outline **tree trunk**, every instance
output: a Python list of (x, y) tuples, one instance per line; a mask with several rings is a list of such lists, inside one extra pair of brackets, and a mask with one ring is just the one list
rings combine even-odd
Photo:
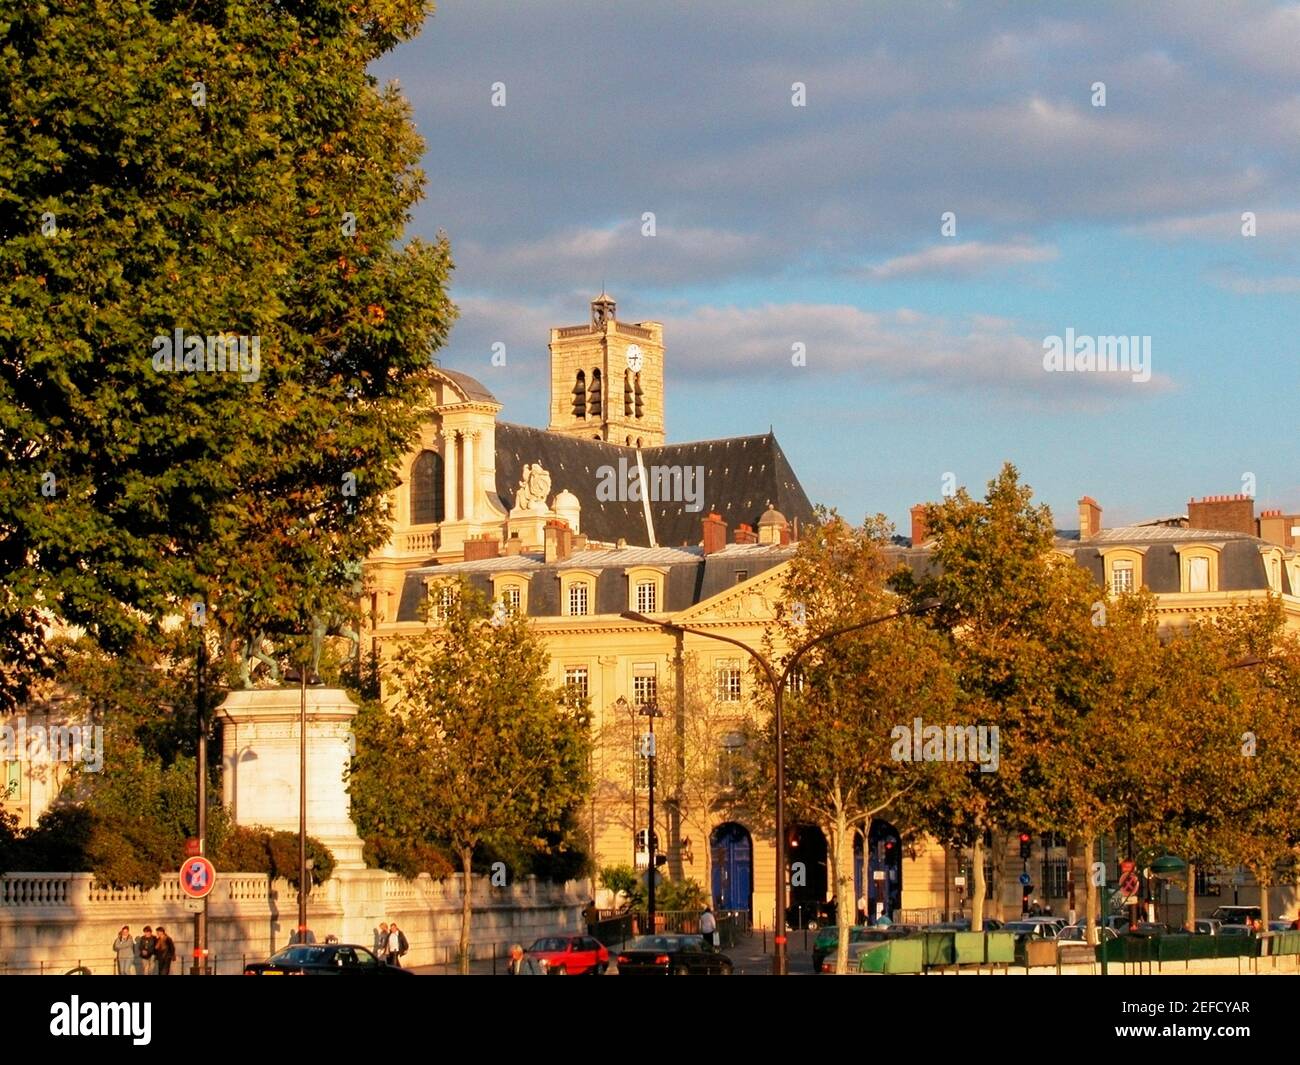
[(1099, 895), (1105, 888), (1094, 885), (1093, 868), (1095, 837), (1090, 834), (1083, 838), (1083, 852), (1085, 856), (1086, 886), (1087, 893), (1085, 905), (1086, 911), (1086, 940), (1089, 945), (1096, 946), (1100, 939), (1098, 929), (1100, 902)]
[(836, 919), (838, 930), (836, 957), (836, 974), (843, 975), (847, 973), (849, 942), (856, 904), (855, 894), (853, 888), (853, 850), (851, 830), (842, 807), (836, 810), (836, 818), (833, 828), (833, 869), (835, 881)]
[(972, 849), (972, 882), (971, 903), (972, 907), (971, 930), (975, 932), (982, 932), (985, 908), (985, 897), (987, 885), (984, 868), (984, 851), (983, 832), (977, 830)]
[(1186, 909), (1184, 925), (1185, 930), (1190, 933), (1195, 931), (1196, 910), (1195, 877), (1195, 866), (1194, 862), (1189, 862), (1186, 871), (1186, 883), (1185, 887)]
[[(1255, 877), (1259, 892), (1262, 931), (1266, 934), (1269, 930), (1270, 913), (1269, 906), (1269, 883), (1260, 878), (1260, 870), (1255, 870)], [(1263, 941), (1261, 948), (1261, 956), (1269, 956), (1269, 941), (1266, 937)]]
[(469, 959), (470, 931), (472, 915), (472, 849), (463, 848), (461, 852), (463, 877), (462, 884), (462, 902), (461, 925), (458, 947), (458, 963), (459, 971), (463, 976), (469, 973)]

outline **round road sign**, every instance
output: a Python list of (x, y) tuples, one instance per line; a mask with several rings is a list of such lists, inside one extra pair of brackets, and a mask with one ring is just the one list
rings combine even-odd
[(215, 885), (216, 871), (211, 862), (204, 856), (196, 856), (186, 859), (180, 870), (180, 883), (182, 891), (191, 898), (200, 899), (206, 897)]

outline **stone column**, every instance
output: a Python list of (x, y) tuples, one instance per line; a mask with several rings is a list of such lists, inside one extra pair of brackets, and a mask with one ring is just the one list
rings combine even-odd
[[(297, 832), (299, 824), (300, 714), (301, 689), (294, 687), (230, 691), (216, 713), (222, 725), (223, 777), (223, 802), (232, 809), (236, 824)], [(330, 848), (340, 869), (363, 869), (362, 842), (350, 817), (350, 800), (343, 777), (354, 747), (350, 724), (358, 709), (342, 689), (307, 688), (307, 835), (316, 837)]]
[(454, 431), (449, 429), (444, 422), (443, 429), (444, 489), (444, 521), (455, 521), (456, 476), (455, 478), (455, 460), (456, 452)]
[(466, 432), (467, 468), (466, 511), (465, 516), (468, 521), (477, 521), (478, 513), (477, 497), (478, 471), (477, 465), (480, 450), (479, 442), (480, 431), (472, 429)]

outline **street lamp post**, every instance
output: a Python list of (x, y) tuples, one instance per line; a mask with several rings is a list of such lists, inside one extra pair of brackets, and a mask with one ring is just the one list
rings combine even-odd
[(655, 894), (656, 882), (655, 793), (655, 775), (656, 755), (654, 725), (655, 718), (662, 714), (655, 702), (651, 701), (638, 708), (636, 713), (649, 719), (649, 732), (643, 747), (643, 753), (647, 760), (648, 778), (648, 815), (647, 840), (648, 865), (647, 876), (647, 919), (649, 927), (649, 933), (653, 935), (656, 931), (656, 905)]
[(736, 639), (691, 627), (658, 620), (634, 611), (623, 611), (620, 616), (625, 619), (655, 626), (676, 635), (689, 634), (726, 643), (745, 651), (761, 668), (774, 692), (774, 727), (776, 735), (775, 796), (775, 830), (777, 854), (777, 873), (775, 880), (777, 926), (774, 930), (773, 975), (788, 975), (785, 927), (786, 895), (786, 841), (784, 796), (785, 786), (783, 703), (784, 693), (790, 678), (799, 662), (807, 652), (838, 637), (890, 620), (931, 611), (939, 605), (939, 599), (928, 599), (911, 607), (859, 623), (827, 632), (804, 643), (789, 656), (781, 673), (757, 650)]
[(298, 669), (286, 672), (286, 680), (300, 682), (300, 721), (299, 838), (299, 874), (297, 943), (304, 943), (308, 925), (307, 918), (308, 878), (311, 865), (307, 858), (306, 832), (307, 826), (307, 688), (309, 682), (314, 685), (320, 683), (320, 678), (310, 674), (309, 666), (304, 665)]

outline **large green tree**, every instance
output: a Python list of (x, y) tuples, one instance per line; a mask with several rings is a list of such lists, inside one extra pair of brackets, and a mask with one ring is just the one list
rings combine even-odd
[[(403, 229), (425, 181), (416, 165), (423, 147), (397, 90), (378, 87), (366, 68), (382, 53), (416, 33), (427, 11), (421, 0), (332, 0), (208, 3), (84, 1), (7, 7), (0, 15), (0, 656), (0, 699), (19, 700), (42, 657), (36, 630), (43, 610), (87, 628), (106, 649), (120, 647), (193, 599), (236, 633), (294, 623), (335, 604), (349, 577), (337, 560), (360, 558), (387, 535), (386, 500), (429, 387), (431, 352), (444, 341), (455, 313), (444, 291), (451, 266), (447, 243), (402, 242)], [(160, 368), (155, 360), (177, 331), (203, 340), (202, 370)], [(245, 363), (236, 372), (205, 369), (218, 337), (245, 337)]]
[(386, 678), (384, 711), (358, 719), (357, 749), (349, 784), (354, 812), (361, 832), (452, 852), (465, 878), (459, 951), (463, 971), (467, 971), (472, 902), (469, 886), (475, 850), (485, 845), (506, 851), (523, 847), (544, 851), (568, 846), (563, 834), (589, 793), (590, 723), (585, 709), (566, 705), (563, 692), (550, 687), (548, 655), (523, 618), (492, 616), (486, 600), (462, 584), (447, 615), (401, 645)]

